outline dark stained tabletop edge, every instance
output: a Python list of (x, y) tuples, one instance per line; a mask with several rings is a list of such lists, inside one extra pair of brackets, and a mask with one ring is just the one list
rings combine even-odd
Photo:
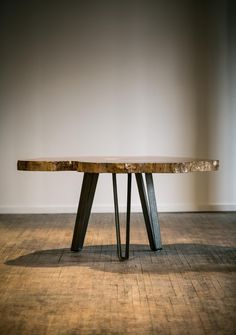
[(201, 172), (217, 171), (219, 168), (219, 161), (210, 159), (181, 158), (175, 157), (126, 157), (118, 157), (117, 159), (110, 157), (105, 158), (101, 157), (94, 158), (84, 157), (76, 158), (46, 159), (18, 160), (17, 165), (17, 170), (28, 171), (72, 171), (94, 173), (178, 173)]

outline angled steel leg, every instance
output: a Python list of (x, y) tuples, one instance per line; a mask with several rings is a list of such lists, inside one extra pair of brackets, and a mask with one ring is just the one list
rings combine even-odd
[(162, 249), (161, 238), (159, 221), (155, 194), (153, 179), (153, 177), (151, 173), (146, 173), (145, 175), (146, 179), (147, 191), (149, 202), (150, 215), (150, 219), (152, 227), (152, 230), (157, 249)]
[(98, 178), (99, 174), (97, 173), (84, 173), (83, 181), (81, 191), (80, 197), (77, 214), (75, 223), (73, 236), (71, 248), (72, 251), (78, 251), (82, 250), (86, 233), (92, 205), (96, 188)]
[(125, 256), (122, 255), (121, 239), (120, 232), (119, 210), (118, 201), (117, 188), (117, 184), (116, 175), (114, 172), (112, 176), (113, 178), (113, 189), (114, 197), (115, 217), (116, 230), (117, 244), (117, 253), (119, 260), (123, 261), (128, 259), (129, 257), (129, 253), (130, 233), (130, 217), (131, 197), (131, 175), (132, 174), (128, 173), (127, 194), (127, 202), (126, 223), (126, 241)]
[[(146, 173), (147, 194), (146, 193), (145, 187), (142, 175), (140, 172), (135, 174), (142, 207), (145, 223), (148, 237), (150, 246), (153, 251), (157, 250), (162, 249), (160, 230), (158, 219), (157, 207), (156, 202), (154, 187), (153, 183), (152, 174)], [(147, 197), (148, 193), (148, 199)]]

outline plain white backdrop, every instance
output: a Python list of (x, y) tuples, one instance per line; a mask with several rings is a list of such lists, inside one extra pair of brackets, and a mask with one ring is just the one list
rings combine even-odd
[[(219, 2), (175, 1), (95, 1), (61, 2), (56, 5), (47, 3), (9, 6), (1, 13), (3, 25), (2, 36), (0, 120), (0, 213), (76, 212), (83, 175), (73, 172), (21, 172), (16, 170), (17, 160), (38, 157), (93, 155), (140, 155), (185, 156), (220, 159), (220, 171), (214, 173), (178, 175), (155, 175), (155, 181), (159, 211), (236, 210), (236, 137), (235, 94), (236, 88), (235, 59), (234, 23), (227, 10), (226, 1)], [(111, 175), (101, 175), (99, 181), (94, 203), (93, 210), (101, 212), (113, 211)], [(118, 180), (121, 210), (125, 210), (126, 196), (126, 178), (123, 174)], [(136, 188), (134, 183), (132, 205), (134, 211), (140, 211), (140, 206)]]

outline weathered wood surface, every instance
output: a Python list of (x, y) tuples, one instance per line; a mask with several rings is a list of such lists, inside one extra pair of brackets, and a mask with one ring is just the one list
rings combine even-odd
[(110, 214), (92, 214), (84, 249), (82, 253), (71, 253), (68, 247), (70, 243), (75, 216), (71, 214), (33, 215), (0, 215), (0, 335), (124, 335), (226, 335), (235, 334), (236, 326), (236, 238), (235, 231), (236, 213), (203, 213), (169, 214), (159, 213), (164, 247), (161, 252), (152, 252), (149, 248), (142, 214), (131, 214), (132, 235), (129, 262), (119, 262), (116, 255), (114, 216)]
[(35, 171), (73, 171), (95, 173), (179, 173), (216, 171), (219, 167), (219, 161), (210, 159), (181, 158), (177, 157), (157, 157), (153, 156), (133, 157), (101, 157), (97, 157), (53, 158), (44, 158), (24, 160), (19, 160), (17, 164), (18, 170)]

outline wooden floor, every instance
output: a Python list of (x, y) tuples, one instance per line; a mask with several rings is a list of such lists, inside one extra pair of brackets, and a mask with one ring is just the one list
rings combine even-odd
[(92, 214), (86, 239), (86, 244), (82, 253), (70, 253), (70, 248), (75, 215), (0, 215), (0, 334), (54, 334), (82, 335), (87, 334), (180, 334), (236, 334), (236, 213), (186, 213), (184, 214), (160, 214), (163, 248), (162, 252), (153, 252), (149, 250), (142, 214), (133, 214), (131, 224), (131, 259), (126, 262), (119, 262), (116, 256), (114, 219), (112, 214)]

